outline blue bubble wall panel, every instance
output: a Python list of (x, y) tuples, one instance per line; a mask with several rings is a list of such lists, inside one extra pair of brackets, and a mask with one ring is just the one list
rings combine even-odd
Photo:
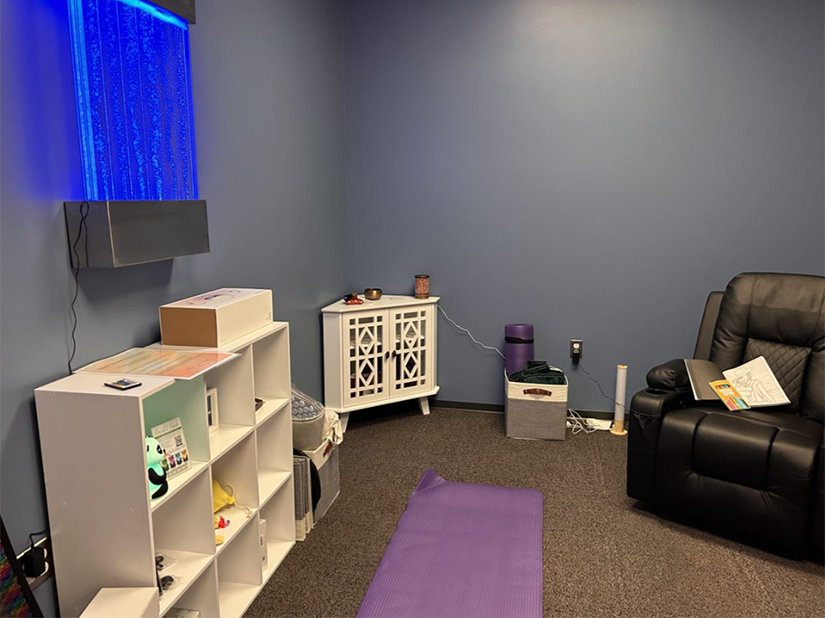
[(186, 21), (144, 0), (68, 0), (81, 150), (86, 200), (192, 200), (198, 198), (188, 30)]

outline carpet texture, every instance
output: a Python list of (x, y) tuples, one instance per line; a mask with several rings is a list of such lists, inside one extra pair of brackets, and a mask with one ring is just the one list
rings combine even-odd
[(421, 416), (414, 402), (354, 413), (341, 448), (341, 495), (306, 541), (297, 544), (248, 611), (247, 617), (342, 617), (355, 616), (407, 501), (424, 469), (432, 467), (449, 480), (539, 489), (544, 495), (544, 615), (578, 617), (820, 617), (825, 615), (825, 573), (821, 564), (795, 561), (650, 512), (624, 495), (626, 440), (606, 433), (568, 435), (565, 442), (525, 441), (504, 438), (503, 415), (435, 409), (429, 417)]

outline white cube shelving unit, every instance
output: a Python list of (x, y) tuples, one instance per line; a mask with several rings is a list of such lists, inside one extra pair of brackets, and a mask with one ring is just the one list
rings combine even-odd
[[(122, 392), (104, 386), (104, 382), (125, 376), (80, 372), (35, 390), (59, 606), (62, 617), (79, 616), (101, 588), (131, 589), (156, 587), (155, 555), (162, 552), (178, 560), (162, 573), (176, 575), (182, 580), (159, 597), (159, 617), (173, 607), (199, 610), (204, 618), (234, 618), (242, 615), (294, 545), (294, 493), (292, 475), (291, 392), (288, 323), (275, 322), (219, 349), (239, 356), (191, 381), (139, 376), (142, 386)], [(152, 427), (177, 417), (181, 418), (190, 458), (190, 470), (169, 480), (168, 493), (155, 501), (149, 498), (144, 439)], [(232, 487), (238, 504), (218, 512), (232, 523), (227, 529), (214, 530), (212, 507), (212, 478)], [(205, 389), (218, 388), (219, 428), (210, 434), (206, 418)], [(259, 520), (266, 519), (268, 564), (262, 569)], [(224, 537), (222, 545), (216, 545), (216, 533)], [(256, 411), (255, 397), (265, 400)]]

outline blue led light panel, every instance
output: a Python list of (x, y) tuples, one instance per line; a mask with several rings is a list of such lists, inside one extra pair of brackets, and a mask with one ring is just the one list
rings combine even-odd
[(80, 141), (86, 200), (190, 200), (198, 198), (188, 28), (187, 21), (145, 0), (68, 0)]

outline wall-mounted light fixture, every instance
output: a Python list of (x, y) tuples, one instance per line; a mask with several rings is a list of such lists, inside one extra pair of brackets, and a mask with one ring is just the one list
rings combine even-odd
[[(189, 48), (189, 25), (187, 20), (147, 0), (68, 0), (81, 156), (86, 201), (64, 203), (70, 247), (85, 233), (82, 251), (77, 253), (79, 267), (118, 267), (210, 251), (205, 200), (199, 200)], [(194, 4), (189, 0), (175, 0), (177, 5), (190, 6), (194, 17)]]

